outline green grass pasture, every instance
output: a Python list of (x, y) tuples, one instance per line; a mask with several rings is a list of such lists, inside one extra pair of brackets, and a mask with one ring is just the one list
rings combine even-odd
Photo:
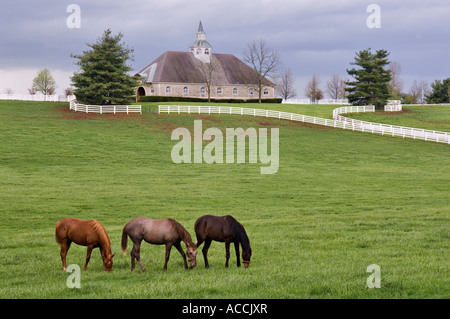
[[(450, 224), (450, 145), (335, 129), (280, 120), (246, 116), (214, 115), (160, 115), (148, 112), (142, 115), (89, 115), (68, 111), (68, 103), (52, 103), (0, 101), (0, 298), (420, 298), (450, 298), (449, 228)], [(120, 247), (121, 232), (125, 223), (137, 216), (156, 218), (172, 217), (184, 225), (195, 240), (194, 225), (196, 219), (204, 214), (233, 215), (245, 226), (253, 249), (251, 268), (237, 268), (232, 245), (230, 268), (225, 270), (225, 247), (214, 241), (209, 252), (210, 269), (205, 269), (200, 250), (195, 269), (185, 271), (180, 254), (173, 248), (167, 271), (163, 271), (164, 247), (142, 243), (141, 258), (148, 272), (130, 271), (130, 255), (123, 256)], [(194, 119), (203, 119), (203, 128), (216, 127), (224, 132), (227, 127), (279, 128), (279, 171), (272, 175), (260, 175), (260, 167), (265, 164), (173, 164), (170, 151), (177, 141), (171, 141), (171, 131), (178, 127), (186, 127), (192, 132)], [(69, 274), (63, 271), (54, 232), (56, 221), (69, 216), (100, 221), (109, 233), (115, 257), (113, 271), (107, 274), (103, 269), (98, 249), (94, 250), (88, 269), (81, 272), (81, 289), (70, 289), (65, 285)], [(367, 267), (375, 263), (381, 267), (381, 289), (366, 288)], [(68, 264), (84, 265), (86, 248), (73, 244), (68, 255)], [(297, 106), (301, 113), (331, 118), (331, 106)], [(417, 121), (404, 114), (393, 118), (402, 119), (402, 126), (417, 126)], [(446, 116), (435, 128), (444, 131), (450, 121)]]

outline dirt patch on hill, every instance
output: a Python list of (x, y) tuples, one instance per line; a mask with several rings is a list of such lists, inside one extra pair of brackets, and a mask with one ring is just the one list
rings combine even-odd
[(397, 116), (398, 116), (409, 113), (415, 113), (414, 111), (407, 109), (402, 109), (402, 111), (385, 112), (376, 112), (376, 114), (386, 115)]
[(200, 114), (191, 114), (194, 118), (203, 120), (208, 121), (216, 122), (220, 122), (220, 120), (210, 115)]

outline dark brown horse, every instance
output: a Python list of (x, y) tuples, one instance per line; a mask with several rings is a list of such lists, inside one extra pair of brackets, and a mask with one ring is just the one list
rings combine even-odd
[(66, 261), (66, 256), (72, 242), (83, 246), (87, 246), (87, 252), (86, 261), (83, 269), (86, 269), (93, 249), (98, 247), (100, 250), (103, 262), (103, 266), (106, 271), (111, 271), (113, 264), (113, 258), (115, 254), (111, 255), (111, 246), (109, 237), (105, 229), (101, 223), (95, 220), (82, 220), (75, 218), (65, 218), (56, 223), (55, 239), (60, 244), (61, 248), (60, 253), (63, 265), (63, 269), (67, 270)]
[(128, 235), (134, 244), (131, 253), (131, 269), (134, 270), (135, 266), (135, 258), (138, 262), (142, 271), (146, 271), (140, 259), (140, 248), (142, 239), (151, 244), (160, 245), (164, 244), (166, 247), (164, 270), (167, 270), (167, 264), (169, 260), (171, 247), (175, 246), (182, 256), (184, 261), (184, 268), (188, 268), (186, 259), (186, 255), (183, 250), (181, 244), (182, 240), (186, 246), (186, 251), (190, 264), (190, 268), (196, 267), (196, 259), (197, 249), (186, 229), (178, 222), (170, 218), (158, 220), (142, 217), (138, 217), (129, 221), (123, 228), (122, 241), (121, 245), (124, 255), (126, 255)]
[(240, 267), (239, 244), (242, 246), (242, 257), (245, 268), (248, 268), (250, 264), (250, 260), (252, 253), (249, 240), (244, 227), (233, 217), (229, 215), (223, 216), (205, 215), (199, 218), (198, 218), (195, 224), (195, 230), (197, 239), (196, 243), (197, 249), (204, 241), (205, 244), (202, 250), (206, 268), (210, 268), (207, 257), (208, 250), (213, 240), (221, 242), (225, 242), (226, 254), (226, 260), (225, 267), (228, 267), (228, 264), (230, 256), (230, 243), (234, 243), (237, 261), (237, 267)]

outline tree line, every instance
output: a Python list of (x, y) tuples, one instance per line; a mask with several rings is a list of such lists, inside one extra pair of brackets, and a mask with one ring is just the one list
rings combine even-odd
[[(373, 54), (370, 49), (357, 52), (354, 61), (349, 64), (357, 66), (346, 70), (347, 74), (353, 78), (344, 78), (336, 74), (331, 77), (326, 83), (326, 92), (329, 97), (333, 99), (342, 99), (346, 98), (354, 105), (374, 105), (378, 108), (383, 107), (388, 99), (395, 100), (400, 100), (405, 104), (421, 104), (426, 103), (431, 104), (450, 103), (450, 78), (442, 80), (436, 80), (430, 85), (424, 80), (414, 80), (408, 91), (404, 92), (404, 83), (400, 76), (401, 70), (401, 65), (397, 62), (388, 60), (389, 52), (385, 50), (378, 50)], [(315, 73), (307, 84), (304, 94), (314, 102), (320, 99), (324, 98), (324, 92), (320, 87), (319, 78)]]
[[(381, 108), (386, 104), (388, 99), (400, 100), (404, 103), (450, 103), (450, 78), (442, 80), (436, 80), (430, 85), (422, 80), (415, 80), (407, 92), (403, 91), (404, 85), (400, 75), (402, 66), (397, 62), (388, 60), (389, 52), (383, 49), (372, 52), (370, 48), (355, 53), (354, 61), (350, 62), (351, 68), (345, 70), (350, 78), (344, 78), (336, 74), (331, 77), (326, 83), (325, 93), (332, 99), (342, 99), (347, 98), (353, 105), (375, 105), (377, 109)], [(94, 44), (88, 44), (90, 50), (86, 50), (81, 54), (70, 56), (78, 60), (75, 64), (81, 69), (70, 78), (75, 89), (66, 88), (66, 95), (76, 94), (78, 101), (89, 104), (127, 104), (133, 101), (135, 97), (135, 89), (139, 84), (139, 79), (128, 74), (133, 69), (126, 63), (133, 58), (133, 49), (128, 48), (122, 41), (123, 34), (113, 35), (109, 28)], [(255, 87), (260, 101), (265, 77), (269, 77), (275, 82), (277, 95), (285, 99), (291, 98), (296, 96), (294, 75), (289, 68), (283, 66), (279, 54), (273, 49), (267, 46), (264, 40), (249, 42), (243, 53), (244, 60), (255, 72)], [(55, 93), (56, 84), (48, 69), (43, 69), (35, 78), (29, 91), (30, 95), (39, 92), (50, 95)], [(305, 89), (305, 95), (313, 101), (324, 98), (325, 94), (320, 85), (319, 75), (314, 74)], [(216, 64), (212, 58), (210, 63), (205, 63), (202, 70), (208, 89), (208, 96), (214, 78), (213, 74), (217, 68)]]

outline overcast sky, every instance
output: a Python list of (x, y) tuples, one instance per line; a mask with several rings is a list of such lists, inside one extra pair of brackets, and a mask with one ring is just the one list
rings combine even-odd
[[(16, 93), (26, 93), (38, 71), (44, 68), (50, 69), (57, 82), (57, 94), (63, 94), (64, 89), (70, 85), (70, 76), (76, 69), (71, 53), (78, 54), (87, 49), (86, 43), (94, 43), (109, 27), (115, 35), (119, 32), (124, 34), (124, 42), (134, 50), (134, 60), (130, 63), (136, 72), (168, 50), (187, 51), (194, 40), (199, 21), (202, 21), (208, 42), (212, 45), (213, 53), (231, 53), (242, 59), (242, 51), (249, 41), (263, 39), (280, 54), (285, 66), (290, 68), (295, 75), (298, 98), (303, 98), (306, 84), (313, 74), (319, 75), (323, 90), (328, 79), (335, 73), (345, 77), (356, 52), (367, 48), (389, 50), (390, 60), (398, 62), (402, 68), (401, 78), (405, 81), (404, 91), (408, 90), (414, 79), (431, 81), (450, 77), (450, 0), (247, 0), (130, 0), (126, 1), (58, 0), (2, 0), (0, 7), (0, 94), (10, 87)], [(66, 12), (68, 6), (73, 3), (81, 7), (80, 28), (69, 28), (66, 22), (71, 13)], [(366, 21), (372, 13), (366, 11), (369, 4), (377, 4), (381, 10), (380, 17), (380, 28), (369, 28)]]

